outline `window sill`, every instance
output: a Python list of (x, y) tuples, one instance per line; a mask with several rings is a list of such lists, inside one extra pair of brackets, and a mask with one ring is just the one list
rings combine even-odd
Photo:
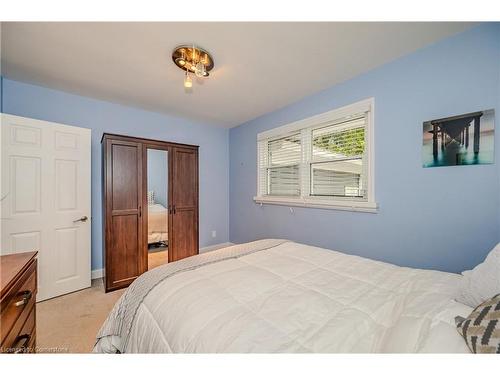
[(327, 200), (300, 198), (272, 197), (267, 196), (265, 197), (254, 197), (255, 203), (263, 205), (264, 204), (278, 205), (296, 207), (318, 208), (323, 209), (337, 210), (372, 213), (378, 213), (378, 203), (370, 202), (336, 201), (334, 202)]

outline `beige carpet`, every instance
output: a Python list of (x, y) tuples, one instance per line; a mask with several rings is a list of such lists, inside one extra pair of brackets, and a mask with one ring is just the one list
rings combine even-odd
[(92, 287), (76, 292), (41, 302), (37, 304), (37, 345), (39, 352), (76, 353), (87, 353), (92, 351), (96, 334), (117, 300), (121, 296), (125, 289), (108, 293), (104, 292), (102, 279), (97, 279), (92, 281)]
[(148, 255), (148, 270), (150, 270), (160, 265), (162, 265), (168, 263), (168, 250), (164, 250), (166, 251), (149, 252)]
[[(37, 346), (39, 352), (50, 353), (90, 353), (94, 345), (96, 334), (117, 300), (123, 293), (125, 289), (108, 293), (104, 292), (102, 279), (92, 280), (93, 287), (37, 303)], [(168, 250), (148, 254), (148, 270), (168, 262)]]

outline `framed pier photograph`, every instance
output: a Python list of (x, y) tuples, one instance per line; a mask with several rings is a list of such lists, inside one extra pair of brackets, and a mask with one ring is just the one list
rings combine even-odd
[(444, 118), (427, 121), (423, 122), (423, 168), (432, 167), (466, 165), (483, 164), (492, 164), (494, 161), (494, 109), (475, 112)]

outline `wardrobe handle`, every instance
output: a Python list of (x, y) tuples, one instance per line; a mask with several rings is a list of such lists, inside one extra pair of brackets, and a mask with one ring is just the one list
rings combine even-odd
[(177, 206), (173, 205), (173, 214), (176, 214), (176, 207)]
[(142, 217), (142, 206), (139, 206), (139, 217)]

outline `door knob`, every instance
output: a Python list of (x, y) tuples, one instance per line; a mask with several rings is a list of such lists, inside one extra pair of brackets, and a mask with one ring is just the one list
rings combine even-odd
[(89, 219), (88, 218), (87, 216), (82, 216), (82, 217), (78, 219), (73, 221), (73, 223), (80, 222), (78, 221), (85, 222)]

